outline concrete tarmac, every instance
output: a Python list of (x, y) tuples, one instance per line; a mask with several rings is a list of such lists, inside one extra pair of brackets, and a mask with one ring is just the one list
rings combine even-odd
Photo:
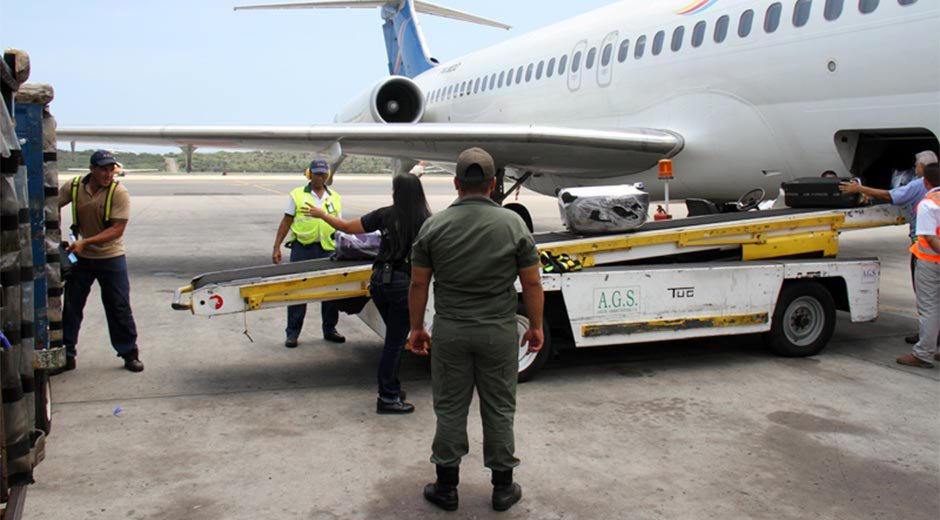
[[(898, 227), (847, 233), (842, 240), (842, 256), (882, 258), (881, 316), (875, 323), (853, 324), (842, 314), (829, 348), (814, 358), (786, 359), (773, 356), (752, 336), (568, 352), (550, 362), (535, 381), (519, 386), (516, 432), (523, 500), (507, 513), (491, 512), (489, 474), (482, 466), (481, 428), (476, 406), (472, 406), (469, 427), (471, 450), (462, 465), (459, 512), (445, 514), (423, 500), (420, 490), (435, 474), (428, 460), (434, 425), (427, 361), (406, 353), (400, 377), (418, 411), (401, 417), (375, 415), (375, 372), (382, 341), (354, 317), (341, 315), (339, 329), (349, 340), (340, 346), (319, 338), (319, 313), (313, 304), (298, 349), (284, 349), (284, 309), (207, 319), (169, 309), (173, 291), (199, 273), (268, 263), (288, 190), (304, 181), (300, 175), (129, 176), (123, 180), (132, 195), (132, 215), (126, 237), (134, 308), (145, 372), (127, 373), (110, 347), (97, 287), (89, 299), (79, 344), (78, 368), (53, 379), (53, 431), (27, 500), (26, 518), (160, 519), (173, 518), (203, 520), (272, 517), (290, 519), (455, 518), (617, 519), (937, 519), (940, 515), (940, 371), (897, 366), (895, 357), (910, 350), (902, 337), (917, 330), (904, 229)], [(389, 176), (340, 176), (334, 187), (344, 195), (346, 218), (391, 203)], [(519, 200), (530, 208), (540, 231), (560, 227), (555, 200), (523, 191)], [(440, 210), (454, 199), (450, 177), (424, 178), (432, 209)]]

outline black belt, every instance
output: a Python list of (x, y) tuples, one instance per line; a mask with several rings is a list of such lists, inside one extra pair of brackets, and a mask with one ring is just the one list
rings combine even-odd
[(376, 272), (387, 272), (385, 271), (397, 272), (409, 275), (411, 274), (411, 268), (410, 264), (397, 263), (385, 262), (377, 262), (373, 264), (373, 271)]

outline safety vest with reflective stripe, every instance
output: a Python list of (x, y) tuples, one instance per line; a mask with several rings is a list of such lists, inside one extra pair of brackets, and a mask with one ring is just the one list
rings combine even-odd
[[(940, 253), (937, 253), (930, 245), (925, 236), (918, 236), (916, 242), (911, 246), (910, 250), (918, 259), (935, 263), (940, 263)], [(931, 191), (917, 204), (917, 210), (925, 200), (930, 200), (940, 208), (940, 190), (935, 188)], [(937, 227), (936, 234), (940, 237), (940, 227)]]
[[(77, 204), (78, 192), (81, 183), (83, 179), (88, 177), (77, 176), (72, 179), (70, 194), (71, 192), (71, 203), (72, 221), (71, 230), (77, 238), (80, 234), (79, 229)], [(104, 216), (103, 217), (103, 228), (111, 227), (111, 216), (113, 197), (115, 191), (118, 185), (118, 181), (112, 181), (108, 188), (106, 196)]]
[[(295, 213), (291, 228), (293, 239), (304, 245), (309, 245), (315, 242), (319, 242), (322, 248), (329, 251), (335, 250), (335, 242), (333, 237), (334, 229), (323, 220), (307, 216), (303, 211), (305, 205), (317, 206), (308, 186), (302, 186), (291, 191), (290, 195), (295, 205)], [(340, 194), (327, 188), (320, 208), (336, 218), (340, 215), (342, 207), (342, 200)]]

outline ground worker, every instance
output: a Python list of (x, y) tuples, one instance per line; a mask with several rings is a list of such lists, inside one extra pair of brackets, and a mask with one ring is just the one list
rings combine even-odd
[(494, 509), (504, 512), (521, 498), (521, 488), (513, 479), (513, 468), (520, 465), (515, 453), (513, 426), (515, 410), (519, 344), (516, 315), (519, 301), (513, 284), (518, 276), (521, 282), (529, 326), (521, 339), (531, 353), (539, 351), (543, 343), (542, 320), (543, 296), (540, 278), (540, 262), (533, 238), (520, 216), (502, 208), (489, 198), (496, 185), (494, 160), (484, 151), (475, 147), (461, 153), (457, 163), (455, 184), (459, 197), (449, 208), (429, 218), (423, 226), (413, 247), (412, 276), (409, 299), (411, 329), (409, 341), (413, 353), (426, 356), (432, 340), (423, 325), (430, 281), (433, 274), (435, 314), (433, 326), (432, 388), (437, 427), (432, 446), (431, 462), (436, 465), (437, 480), (424, 488), (424, 497), (444, 510), (457, 510), (458, 504), (459, 463), (469, 449), (466, 427), (468, 411), (475, 385), (479, 397), (483, 431), (484, 465), (492, 470), (492, 504)]
[(92, 284), (97, 280), (100, 288), (112, 346), (120, 357), (124, 358), (124, 368), (135, 373), (145, 369), (139, 358), (136, 327), (130, 304), (130, 289), (123, 237), (130, 214), (130, 197), (126, 188), (114, 179), (119, 166), (112, 153), (105, 150), (98, 150), (90, 157), (90, 172), (60, 186), (58, 200), (60, 208), (71, 204), (73, 241), (67, 246), (66, 253), (74, 253), (76, 260), (65, 283), (65, 296), (63, 306), (63, 340), (67, 353), (67, 361), (64, 367), (52, 370), (51, 375), (76, 368), (77, 345), (84, 309)]
[[(330, 176), (330, 167), (326, 160), (316, 159), (311, 162), (305, 173), (308, 183), (291, 191), (290, 196), (277, 232), (271, 261), (276, 264), (281, 263), (281, 246), (289, 230), (291, 236), (286, 245), (291, 249), (290, 261), (295, 262), (329, 257), (335, 248), (334, 229), (325, 221), (305, 215), (303, 208), (307, 205), (317, 207), (336, 217), (342, 217), (342, 200), (340, 194), (326, 186)], [(307, 308), (306, 304), (288, 306), (285, 347), (290, 348), (297, 347)], [(332, 342), (341, 343), (345, 342), (345, 337), (337, 332), (338, 309), (333, 302), (321, 302), (322, 331), (324, 339)]]
[(374, 263), (370, 283), (370, 295), (385, 324), (386, 331), (383, 351), (380, 358), (377, 375), (378, 391), (375, 411), (379, 414), (406, 414), (414, 411), (414, 405), (405, 400), (406, 392), (402, 390), (399, 375), (402, 351), (409, 331), (408, 296), (411, 271), (411, 248), (420, 228), (431, 215), (419, 176), (410, 174), (394, 175), (392, 186), (393, 205), (380, 208), (354, 220), (347, 221), (328, 214), (321, 208), (307, 206), (303, 209), (310, 216), (324, 220), (338, 230), (353, 234), (380, 231), (382, 235), (379, 251)]
[(919, 341), (914, 345), (912, 353), (897, 358), (899, 364), (933, 369), (933, 361), (940, 361), (938, 350), (938, 335), (940, 335), (940, 165), (935, 163), (926, 167), (924, 173), (924, 181), (929, 190), (927, 194), (917, 207), (917, 241), (910, 247), (917, 260), (915, 280), (915, 288), (919, 318)]
[[(887, 201), (894, 205), (902, 207), (909, 224), (910, 231), (909, 235), (912, 243), (916, 241), (916, 207), (926, 194), (928, 189), (922, 180), (925, 166), (939, 162), (937, 155), (929, 149), (916, 154), (914, 169), (916, 178), (906, 184), (890, 190), (885, 190), (863, 186), (857, 182), (844, 182), (840, 184), (840, 191), (851, 193), (860, 193), (872, 198)], [(910, 258), (910, 266), (912, 283), (915, 283), (916, 276), (915, 272), (917, 264), (916, 257), (912, 254)], [(905, 336), (905, 341), (909, 344), (915, 344), (918, 340), (918, 335)]]

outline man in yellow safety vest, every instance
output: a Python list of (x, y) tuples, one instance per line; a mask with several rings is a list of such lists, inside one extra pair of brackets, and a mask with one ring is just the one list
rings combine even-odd
[[(329, 165), (324, 159), (313, 160), (305, 172), (308, 183), (291, 191), (289, 200), (277, 232), (272, 257), (273, 263), (277, 264), (281, 263), (281, 246), (289, 230), (291, 236), (286, 245), (291, 249), (290, 261), (295, 262), (329, 257), (335, 249), (335, 244), (333, 234), (335, 230), (323, 220), (307, 216), (303, 209), (307, 205), (318, 207), (334, 217), (342, 218), (342, 200), (340, 194), (326, 186), (331, 175)], [(337, 332), (338, 309), (333, 302), (321, 302), (322, 330), (325, 340), (339, 343), (345, 342), (345, 337)], [(306, 313), (306, 304), (289, 306), (285, 346), (289, 348), (296, 348)]]
[(940, 333), (940, 165), (936, 163), (924, 167), (924, 183), (929, 191), (917, 206), (917, 239), (910, 249), (918, 260), (915, 272), (915, 287), (917, 306), (919, 317), (919, 341), (914, 345), (912, 353), (897, 358), (899, 364), (923, 368), (933, 368), (933, 361), (940, 361), (940, 353), (936, 352)]

